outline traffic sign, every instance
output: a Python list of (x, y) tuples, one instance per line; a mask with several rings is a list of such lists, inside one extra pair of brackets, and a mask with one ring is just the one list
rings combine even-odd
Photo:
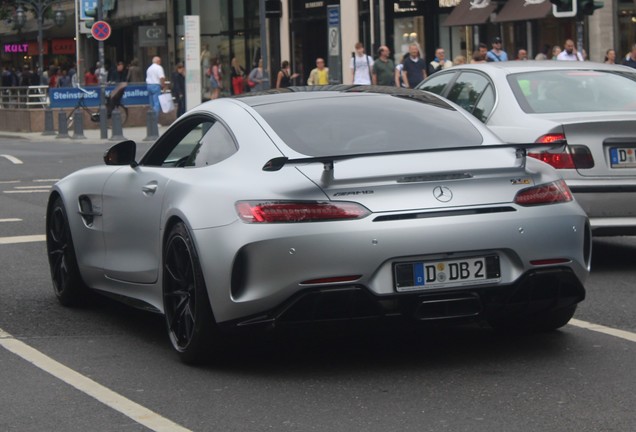
[(111, 34), (111, 27), (107, 22), (103, 21), (96, 21), (91, 28), (91, 34), (93, 38), (99, 41), (103, 41), (109, 38)]

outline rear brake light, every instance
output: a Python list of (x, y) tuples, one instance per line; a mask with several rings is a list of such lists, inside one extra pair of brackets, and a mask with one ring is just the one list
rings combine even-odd
[(572, 201), (573, 197), (569, 188), (563, 180), (559, 180), (554, 182), (525, 189), (518, 192), (515, 197), (514, 202), (522, 206), (529, 206), (559, 203)]
[[(557, 169), (588, 169), (594, 167), (594, 161), (591, 153), (588, 147), (581, 145), (569, 145), (564, 152), (556, 153), (548, 152), (532, 153), (528, 153), (528, 156), (538, 159), (552, 166)], [(551, 133), (540, 137), (534, 142), (545, 144), (550, 144), (559, 141), (566, 141), (565, 135), (561, 133)]]
[(371, 212), (363, 206), (355, 203), (347, 202), (298, 202), (276, 201), (269, 202), (249, 201), (236, 202), (236, 208), (239, 216), (244, 222), (251, 223), (290, 223), (330, 221), (360, 219), (366, 217)]

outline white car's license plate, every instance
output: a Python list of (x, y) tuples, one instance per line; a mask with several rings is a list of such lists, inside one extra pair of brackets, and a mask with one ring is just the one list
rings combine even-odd
[(610, 150), (610, 162), (612, 168), (636, 168), (636, 148), (629, 148), (612, 147)]
[(394, 264), (394, 277), (396, 291), (400, 292), (471, 285), (479, 285), (497, 282), (501, 278), (499, 258), (496, 254), (487, 256), (472, 257), (450, 260), (423, 262), (404, 262)]

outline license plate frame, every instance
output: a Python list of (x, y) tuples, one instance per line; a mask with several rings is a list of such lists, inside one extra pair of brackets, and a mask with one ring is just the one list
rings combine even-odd
[[(397, 262), (393, 264), (394, 289), (398, 292), (408, 292), (467, 286), (476, 286), (496, 283), (501, 280), (500, 258), (495, 254), (488, 254), (468, 257)], [(480, 271), (484, 274), (479, 275)]]
[(624, 146), (626, 147), (610, 147), (609, 151), (610, 159), (610, 167), (613, 169), (636, 168), (636, 147)]

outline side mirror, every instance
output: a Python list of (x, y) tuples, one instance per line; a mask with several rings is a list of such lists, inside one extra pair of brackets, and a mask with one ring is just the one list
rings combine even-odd
[(104, 161), (106, 165), (113, 165), (118, 166), (129, 165), (133, 167), (137, 166), (137, 162), (135, 161), (136, 149), (136, 143), (130, 139), (119, 143), (107, 150), (104, 155)]

